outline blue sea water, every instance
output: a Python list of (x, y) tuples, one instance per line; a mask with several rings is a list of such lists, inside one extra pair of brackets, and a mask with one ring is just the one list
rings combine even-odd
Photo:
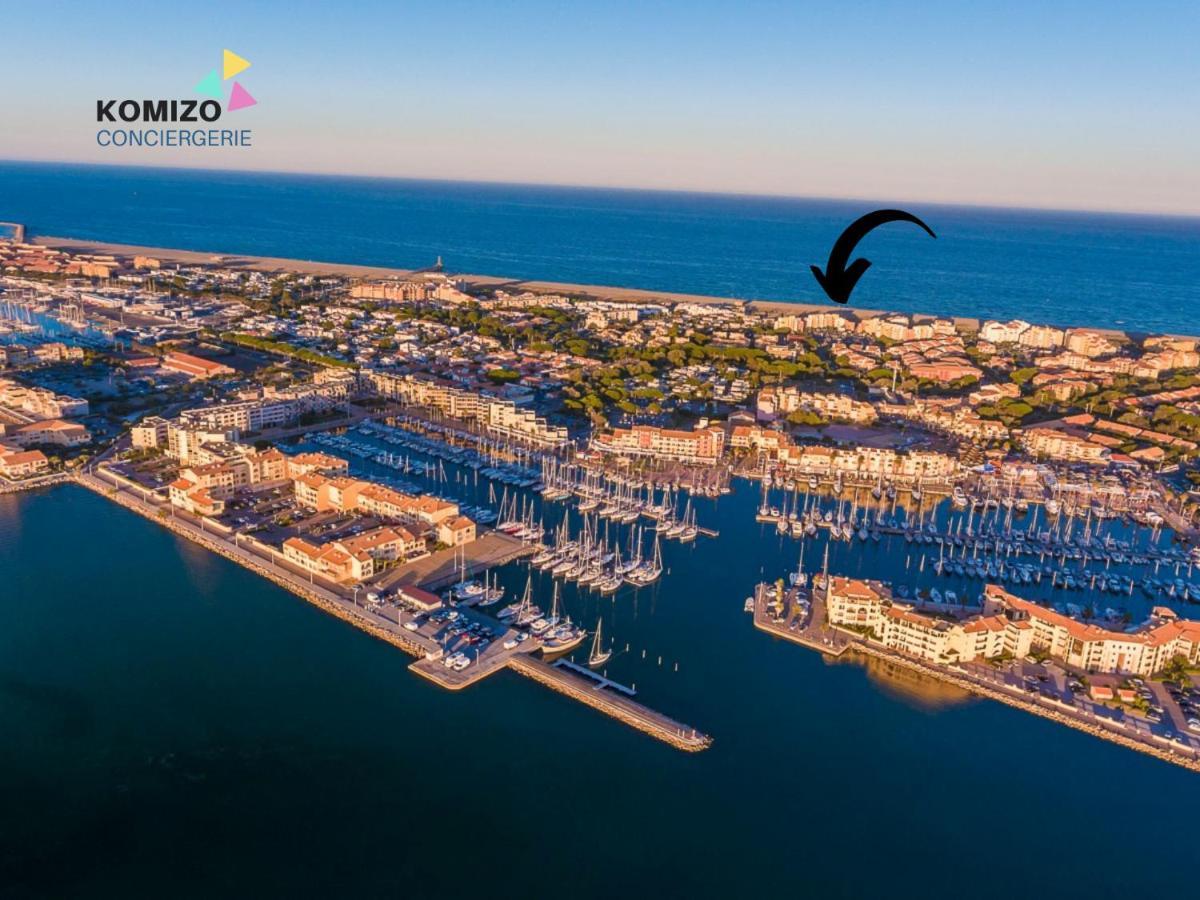
[[(440, 254), (451, 271), (776, 301), (827, 302), (809, 272), (810, 263), (823, 266), (838, 234), (858, 215), (892, 203), (346, 177), (0, 162), (0, 219), (22, 221), (35, 233), (126, 243), (408, 268), (429, 265)], [(862, 241), (857, 252), (874, 262), (853, 295), (854, 307), (1118, 328), (1133, 331), (1200, 332), (1200, 219), (905, 204), (937, 232), (937, 241), (908, 224), (889, 224)]]
[[(662, 547), (667, 574), (654, 587), (604, 597), (567, 583), (561, 595), (566, 613), (591, 628), (600, 617), (615, 651), (605, 671), (637, 689), (642, 700), (716, 737), (707, 752), (685, 755), (512, 673), (500, 673), (464, 692), (446, 692), (406, 670), (411, 658), (310, 606), (273, 584), (74, 484), (0, 500), (0, 897), (521, 897), (558, 892), (573, 898), (1007, 898), (1025, 890), (1056, 897), (1191, 896), (1197, 775), (1034, 716), (877, 663), (836, 662), (753, 629), (741, 603), (755, 581), (794, 569), (801, 543), (753, 522), (759, 492), (741, 482), (733, 495), (696, 501), (700, 523), (720, 530), (719, 538)], [(934, 583), (930, 568), (904, 567), (912, 547), (898, 539), (833, 546), (830, 571)], [(528, 567), (513, 563), (496, 573), (511, 598), (523, 590)], [(455, 493), (480, 501), (488, 488), (450, 478)], [(534, 598), (547, 609), (551, 576), (534, 574)], [(806, 548), (809, 571), (823, 558), (822, 536)]]

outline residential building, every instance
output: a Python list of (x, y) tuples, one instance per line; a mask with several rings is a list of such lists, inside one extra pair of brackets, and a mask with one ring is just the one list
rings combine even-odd
[(0, 446), (0, 473), (8, 478), (23, 478), (40, 474), (48, 469), (48, 458), (39, 450), (21, 451)]
[(661, 459), (713, 463), (721, 457), (725, 443), (725, 430), (718, 426), (699, 427), (692, 431), (675, 430), (646, 425), (635, 425), (629, 428), (615, 428), (595, 434), (592, 444), (593, 448), (602, 452), (620, 455), (653, 457)]
[(760, 390), (756, 399), (756, 415), (759, 421), (770, 422), (800, 410), (812, 412), (828, 420), (847, 421), (857, 423), (869, 423), (875, 421), (877, 413), (871, 404), (841, 393), (804, 391), (792, 386), (780, 387), (767, 387)]

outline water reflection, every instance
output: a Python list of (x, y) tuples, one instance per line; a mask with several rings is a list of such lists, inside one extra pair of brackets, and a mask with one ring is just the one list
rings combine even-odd
[(849, 650), (839, 658), (822, 656), (828, 665), (854, 664), (864, 668), (869, 680), (888, 696), (906, 703), (910, 707), (926, 711), (934, 711), (961, 706), (979, 699), (970, 692), (951, 684), (891, 661)]

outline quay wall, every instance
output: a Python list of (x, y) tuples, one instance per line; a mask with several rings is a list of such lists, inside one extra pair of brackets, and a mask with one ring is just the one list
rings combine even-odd
[(25, 481), (13, 481), (0, 477), (0, 495), (18, 493), (51, 486), (71, 480), (72, 476), (66, 472), (59, 472), (46, 476), (42, 476)]

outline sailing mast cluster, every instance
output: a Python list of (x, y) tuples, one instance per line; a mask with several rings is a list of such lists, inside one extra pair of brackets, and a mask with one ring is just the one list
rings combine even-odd
[(631, 528), (624, 554), (618, 541), (610, 540), (607, 527), (601, 529), (599, 517), (584, 515), (581, 519), (579, 531), (572, 535), (569, 516), (565, 516), (555, 534), (553, 542), (532, 558), (530, 566), (593, 589), (604, 595), (615, 593), (623, 584), (639, 587), (651, 584), (659, 579), (663, 572), (660, 536), (656, 533), (650, 551), (645, 552), (646, 541), (643, 527)]

